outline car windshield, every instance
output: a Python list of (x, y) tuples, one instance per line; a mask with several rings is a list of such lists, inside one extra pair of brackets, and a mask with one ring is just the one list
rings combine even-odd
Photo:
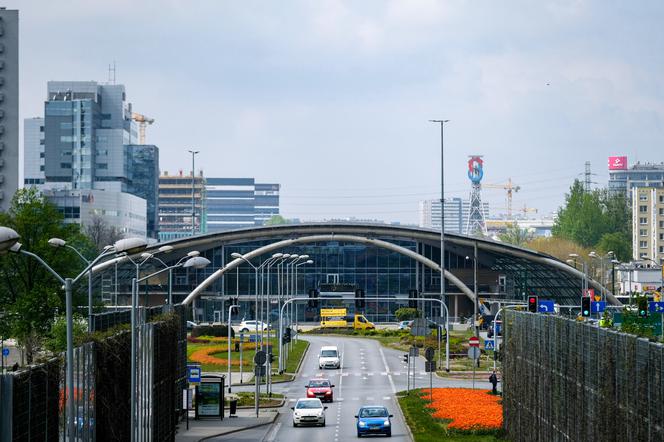
[(329, 381), (327, 380), (312, 380), (309, 382), (309, 386), (312, 387), (329, 387), (330, 385)]
[(322, 350), (321, 352), (321, 356), (324, 357), (336, 357), (337, 355), (337, 354), (336, 350)]
[(386, 417), (388, 416), (387, 409), (382, 407), (377, 407), (373, 408), (363, 408), (361, 411), (359, 416), (363, 418), (382, 417)]
[(298, 402), (295, 408), (298, 409), (313, 409), (322, 408), (321, 402), (318, 400), (308, 400), (306, 401), (298, 401)]

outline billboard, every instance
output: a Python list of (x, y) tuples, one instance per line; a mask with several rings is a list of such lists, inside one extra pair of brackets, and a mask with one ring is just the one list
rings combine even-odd
[(609, 170), (627, 170), (628, 166), (627, 165), (627, 157), (625, 156), (610, 156), (608, 159), (608, 166)]
[(468, 172), (467, 170), (468, 177), (472, 182), (474, 184), (479, 184), (483, 177), (483, 161), (481, 156), (470, 156), (468, 163)]

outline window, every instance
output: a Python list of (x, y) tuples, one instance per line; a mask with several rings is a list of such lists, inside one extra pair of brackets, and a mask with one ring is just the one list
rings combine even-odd
[(648, 211), (648, 206), (646, 205), (643, 205), (639, 206), (639, 212), (642, 213), (647, 213)]
[(40, 171), (44, 172), (43, 171), (45, 170), (45, 166), (43, 165), (40, 166)]
[(659, 227), (660, 229), (664, 229), (664, 220), (659, 222)]
[(647, 237), (648, 235), (647, 229), (640, 229), (639, 231), (639, 235), (642, 237)]
[(660, 233), (659, 235), (659, 239), (662, 241), (664, 241), (664, 233)]
[(108, 169), (108, 164), (106, 163), (97, 163), (96, 166), (96, 168), (100, 170), (104, 170)]
[(648, 195), (644, 193), (640, 193), (639, 196), (639, 200), (642, 201), (646, 201), (648, 200), (647, 196)]
[(70, 170), (71, 166), (71, 163), (60, 163), (60, 167), (63, 168), (69, 168)]
[(664, 246), (660, 246), (659, 249), (659, 253), (664, 253)]
[(648, 243), (646, 242), (648, 241), (640, 241), (639, 244), (640, 248), (647, 248)]
[(659, 201), (660, 203), (664, 203), (664, 195), (659, 195)]
[(647, 225), (648, 223), (648, 221), (646, 217), (640, 217), (639, 220), (640, 224), (643, 225)]
[(45, 154), (44, 152), (40, 152), (40, 158), (45, 158)]
[(659, 210), (659, 214), (660, 216), (664, 216), (664, 208), (660, 208)]

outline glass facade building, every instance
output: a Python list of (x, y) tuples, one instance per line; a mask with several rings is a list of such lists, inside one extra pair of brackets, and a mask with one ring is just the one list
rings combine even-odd
[(254, 178), (215, 178), (207, 177), (206, 182), (206, 192), (207, 228), (209, 232), (221, 231), (262, 225), (273, 216), (279, 214), (279, 184), (266, 184), (256, 183)]

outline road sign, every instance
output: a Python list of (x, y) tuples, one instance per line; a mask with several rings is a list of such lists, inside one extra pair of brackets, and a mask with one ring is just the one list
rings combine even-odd
[(664, 302), (649, 302), (649, 311), (652, 312), (657, 313), (664, 314)]
[(469, 339), (469, 343), (470, 347), (479, 347), (479, 338), (474, 336)]
[(425, 372), (429, 373), (431, 372), (435, 372), (436, 370), (436, 365), (435, 361), (425, 361)]
[(265, 377), (266, 375), (266, 368), (268, 368), (264, 365), (255, 365), (254, 368), (254, 375), (256, 376)]
[(481, 352), (479, 348), (477, 347), (470, 347), (468, 350), (468, 357), (471, 359), (475, 360), (479, 359)]
[(426, 319), (418, 318), (414, 320), (410, 330), (411, 335), (416, 336), (425, 336), (429, 335), (431, 331), (429, 327)]
[(486, 339), (484, 342), (485, 346), (484, 347), (485, 351), (492, 350), (496, 349), (495, 348), (495, 341), (492, 339)]
[(417, 347), (410, 347), (409, 352), (409, 356), (412, 357), (418, 357), (419, 355), (419, 348)]
[(201, 382), (201, 369), (200, 365), (188, 365), (187, 368), (187, 378), (189, 383), (192, 384), (197, 384)]
[(260, 350), (255, 353), (254, 358), (254, 363), (257, 365), (261, 366), (266, 363), (267, 357), (266, 352)]
[(606, 307), (606, 301), (597, 301), (591, 303), (591, 311), (594, 313), (600, 313), (605, 311)]
[(425, 357), (427, 361), (431, 361), (433, 360), (435, 355), (435, 351), (434, 348), (430, 347), (427, 347), (425, 350)]
[(10, 349), (8, 348), (3, 348), (2, 351), (2, 355), (6, 357), (7, 355), (8, 357), (10, 353)]
[(552, 300), (540, 300), (539, 303), (539, 310), (537, 310), (541, 313), (554, 313), (554, 301)]

